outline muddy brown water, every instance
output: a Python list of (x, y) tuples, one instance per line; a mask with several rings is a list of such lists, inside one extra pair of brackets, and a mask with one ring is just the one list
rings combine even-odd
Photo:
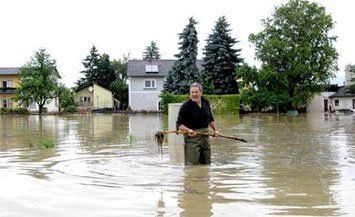
[(205, 166), (184, 166), (172, 160), (168, 142), (163, 145), (163, 155), (159, 154), (154, 138), (154, 132), (167, 129), (167, 116), (159, 114), (153, 115), (114, 115), (83, 115), (61, 116), (0, 116), (0, 217), (21, 216), (31, 217), (48, 216), (54, 217), (65, 216), (195, 216), (355, 216), (355, 135), (355, 115), (304, 114), (297, 117), (269, 114), (256, 114), (236, 116), (215, 116), (216, 120), (221, 132), (227, 135), (238, 136), (247, 139), (249, 144), (225, 139), (211, 139), (212, 149), (212, 164)]

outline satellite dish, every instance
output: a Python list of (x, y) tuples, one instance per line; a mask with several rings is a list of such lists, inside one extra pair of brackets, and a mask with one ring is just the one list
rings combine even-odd
[(93, 91), (93, 87), (91, 85), (88, 89), (89, 92), (92, 92)]

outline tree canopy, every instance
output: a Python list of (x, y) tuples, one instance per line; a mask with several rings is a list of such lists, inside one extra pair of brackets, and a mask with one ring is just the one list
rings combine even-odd
[(266, 89), (272, 92), (276, 89), (282, 90), (283, 94), (287, 94), (286, 100), (287, 110), (295, 107), (306, 104), (315, 93), (321, 91), (323, 86), (334, 75), (334, 71), (337, 67), (337, 60), (338, 54), (333, 44), (336, 40), (336, 36), (331, 36), (330, 31), (334, 28), (334, 23), (331, 15), (326, 13), (325, 8), (315, 3), (311, 3), (305, 0), (290, 0), (289, 2), (277, 8), (271, 17), (263, 20), (262, 23), (264, 27), (262, 31), (256, 34), (251, 34), (249, 40), (256, 46), (256, 58), (262, 62), (262, 69), (275, 74), (276, 84), (275, 89)]
[(45, 49), (39, 49), (30, 60), (30, 61), (20, 68), (19, 72), (20, 80), (20, 84), (17, 90), (19, 100), (23, 103), (30, 103), (34, 102), (38, 104), (39, 108), (39, 113), (41, 114), (45, 104), (50, 100), (57, 96), (58, 91), (58, 80), (60, 76), (56, 68), (56, 61), (47, 53)]

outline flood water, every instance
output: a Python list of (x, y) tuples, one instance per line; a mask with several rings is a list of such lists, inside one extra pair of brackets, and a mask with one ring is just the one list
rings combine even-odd
[(310, 114), (293, 117), (271, 114), (256, 114), (236, 116), (215, 116), (217, 123), (222, 134), (241, 137), (249, 141), (245, 143), (219, 138), (211, 138), (212, 152), (212, 164), (203, 166), (186, 166), (174, 160), (168, 143), (163, 144), (163, 153), (159, 154), (158, 148), (154, 140), (154, 132), (168, 129), (168, 119), (166, 115), (116, 115), (105, 115), (39, 116), (0, 116), (0, 217), (21, 216), (32, 217), (49, 216), (53, 217), (74, 216), (97, 217), (116, 216), (232, 216), (355, 216), (355, 208), (353, 200), (355, 196), (355, 115), (344, 115)]

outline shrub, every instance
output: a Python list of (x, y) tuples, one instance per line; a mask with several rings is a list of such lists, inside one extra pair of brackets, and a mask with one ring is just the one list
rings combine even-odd
[[(232, 94), (230, 95), (204, 95), (203, 97), (207, 99), (210, 103), (213, 114), (219, 114), (223, 115), (230, 114), (239, 114), (240, 102), (240, 96), (236, 94)], [(169, 93), (163, 93), (162, 95), (161, 93), (162, 103), (162, 109), (164, 113), (168, 113), (168, 104), (171, 103), (181, 103), (189, 99), (189, 95), (176, 95)]]

